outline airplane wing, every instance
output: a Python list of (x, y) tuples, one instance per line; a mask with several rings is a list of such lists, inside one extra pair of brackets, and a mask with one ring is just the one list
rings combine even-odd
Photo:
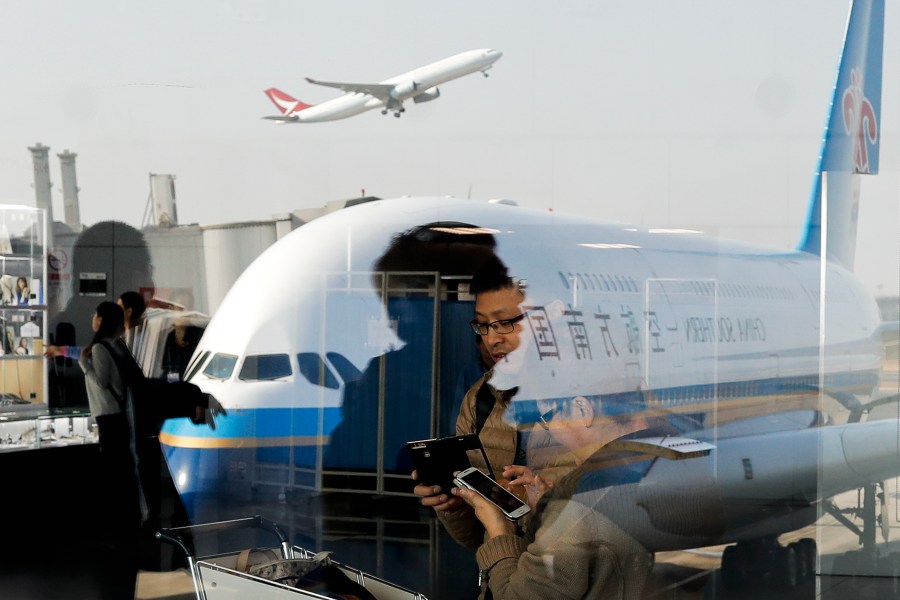
[(298, 122), (300, 118), (295, 115), (288, 116), (286, 115), (273, 115), (269, 116), (263, 116), (262, 118), (264, 119), (276, 121), (280, 123), (289, 123)]
[(391, 97), (391, 92), (395, 89), (395, 85), (385, 84), (352, 83), (346, 82), (331, 82), (316, 80), (307, 77), (306, 81), (312, 84), (336, 88), (348, 93), (358, 93), (369, 94), (382, 100), (389, 100)]
[(673, 460), (679, 460), (710, 455), (715, 446), (709, 443), (694, 439), (682, 437), (665, 436), (667, 437), (641, 438), (633, 438), (617, 440), (608, 443), (606, 447), (612, 450), (640, 452)]

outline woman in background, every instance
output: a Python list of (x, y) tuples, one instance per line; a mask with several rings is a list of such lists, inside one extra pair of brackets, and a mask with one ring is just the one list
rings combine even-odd
[(114, 566), (108, 569), (109, 577), (103, 583), (103, 598), (133, 598), (139, 565), (139, 536), (141, 524), (140, 497), (136, 483), (136, 467), (130, 445), (130, 430), (125, 408), (126, 376), (117, 365), (126, 364), (112, 354), (119, 354), (133, 361), (122, 337), (124, 330), (124, 312), (118, 304), (106, 301), (98, 304), (92, 316), (91, 326), (94, 334), (91, 344), (82, 350), (79, 363), (84, 374), (90, 412), (97, 424), (99, 434), (100, 466), (104, 473), (100, 479), (105, 485), (98, 490), (97, 499), (107, 507), (104, 522), (98, 525), (104, 528)]
[(124, 332), (124, 313), (120, 306), (112, 302), (104, 301), (99, 304), (93, 314), (91, 326), (94, 334), (91, 344), (81, 350), (79, 364), (85, 376), (90, 411), (98, 426), (101, 453), (116, 453), (122, 446), (123, 441), (119, 438), (124, 435), (124, 447), (127, 452), (127, 423), (122, 401), (125, 393), (125, 378), (118, 368), (115, 358), (110, 351), (121, 343), (121, 337)]

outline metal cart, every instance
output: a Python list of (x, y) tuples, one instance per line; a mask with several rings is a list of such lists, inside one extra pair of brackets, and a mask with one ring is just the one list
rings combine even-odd
[[(271, 533), (278, 541), (277, 551), (285, 558), (311, 558), (315, 553), (297, 546), (292, 546), (278, 525), (269, 519), (257, 515), (252, 517), (159, 530), (156, 534), (157, 539), (173, 544), (184, 552), (192, 578), (197, 600), (243, 599), (250, 598), (265, 600), (295, 600), (299, 598), (330, 599), (315, 592), (296, 588), (241, 572), (235, 568), (242, 550), (212, 555), (195, 556), (192, 549), (194, 540), (200, 536), (244, 529), (256, 529)], [(428, 600), (425, 596), (336, 561), (331, 561), (356, 582), (362, 585), (379, 600)]]

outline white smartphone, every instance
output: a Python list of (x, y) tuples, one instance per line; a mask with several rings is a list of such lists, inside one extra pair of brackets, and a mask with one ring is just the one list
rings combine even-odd
[(514, 521), (531, 511), (529, 506), (477, 468), (471, 467), (458, 473), (453, 481), (458, 486), (473, 490), (486, 499), (499, 507), (507, 519)]

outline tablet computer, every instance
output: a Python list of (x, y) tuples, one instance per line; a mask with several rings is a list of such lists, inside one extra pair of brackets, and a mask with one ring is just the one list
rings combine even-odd
[(423, 440), (412, 441), (406, 442), (406, 448), (416, 469), (419, 482), (428, 485), (440, 485), (442, 493), (448, 493), (454, 485), (454, 473), (471, 467), (470, 453), (476, 452), (483, 456), (484, 461), (491, 471), (486, 453), (476, 433)]

